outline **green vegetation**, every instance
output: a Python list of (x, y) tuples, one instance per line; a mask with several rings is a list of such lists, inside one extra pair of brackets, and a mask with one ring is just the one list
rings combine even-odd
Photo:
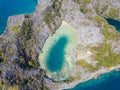
[(97, 3), (96, 2), (94, 8), (97, 14), (100, 15), (104, 14), (104, 13), (108, 8), (109, 2), (106, 6), (106, 4), (102, 4), (101, 9), (100, 6), (100, 2), (98, 0)]
[(34, 67), (34, 63), (32, 61), (28, 61), (28, 65), (32, 67)]
[(114, 26), (108, 25), (110, 24), (105, 24), (103, 29), (101, 29), (101, 33), (104, 35), (105, 39), (105, 41), (108, 40), (115, 40), (119, 34), (113, 27)]
[(100, 13), (101, 15), (106, 11), (107, 11), (109, 3), (108, 5), (104, 5), (103, 4), (102, 9)]
[[(90, 0), (82, 0), (83, 1), (82, 2), (86, 4), (88, 4), (92, 1)], [(79, 0), (80, 2), (81, 0)]]
[(110, 44), (104, 43), (105, 44), (98, 46), (100, 47), (93, 47), (92, 49), (94, 53), (93, 58), (93, 59), (98, 61), (97, 65), (98, 69), (100, 66), (107, 67), (112, 67), (118, 64), (120, 64), (120, 55), (115, 54), (112, 50), (111, 48), (112, 48)]
[(27, 56), (23, 56), (25, 57), (20, 57), (19, 61), (16, 63), (19, 63), (20, 67), (25, 69), (27, 68), (31, 69), (29, 68), (38, 68), (36, 61), (37, 60), (32, 60), (32, 58)]
[(55, 14), (54, 13), (50, 13), (52, 12), (48, 9), (47, 9), (44, 15), (44, 20), (50, 29), (51, 29), (51, 27), (50, 22), (51, 24), (54, 20)]
[(101, 16), (97, 16), (94, 18), (96, 18), (98, 25), (98, 27), (102, 27), (101, 32), (104, 36), (105, 37), (105, 41), (108, 40), (115, 40), (116, 38), (119, 34), (114, 28), (114, 27), (108, 24), (106, 20), (102, 17)]
[(101, 46), (96, 47), (92, 47), (92, 51), (94, 52), (93, 59), (98, 61), (97, 65), (95, 66), (98, 68), (101, 66), (106, 67), (110, 67), (114, 66), (118, 64), (120, 64), (120, 55), (115, 54), (112, 50), (112, 46), (106, 42), (110, 41), (108, 40), (112, 40), (112, 41), (117, 39), (117, 38), (120, 34), (115, 30), (113, 26), (109, 25), (105, 19), (100, 16), (96, 16), (97, 24), (98, 22), (98, 27), (101, 27), (101, 32), (105, 38), (103, 44), (99, 45)]
[(89, 21), (90, 20), (93, 20), (95, 18), (92, 16), (88, 16)]
[(74, 0), (75, 2), (80, 4), (80, 11), (84, 13), (85, 14), (89, 12), (90, 10), (91, 12), (91, 9), (87, 7), (87, 3), (88, 4), (92, 1), (90, 0)]
[(2, 90), (2, 81), (0, 81), (0, 90)]
[(24, 18), (31, 18), (31, 15), (26, 15), (28, 14), (24, 15)]
[(0, 64), (7, 61), (8, 59), (4, 54), (2, 50), (0, 50)]
[(100, 16), (96, 16), (95, 18), (98, 24), (98, 27), (102, 27), (103, 24), (108, 22), (104, 19), (104, 18)]
[(19, 59), (14, 62), (19, 65), (20, 68), (25, 69), (38, 68), (37, 59), (36, 61), (37, 57), (36, 55), (37, 55), (35, 52), (35, 48), (33, 47), (35, 42), (34, 37), (34, 33), (33, 35), (34, 31), (32, 31), (32, 29), (33, 21), (31, 19), (27, 18), (28, 19), (25, 19), (23, 23), (21, 24), (23, 24), (20, 31), (17, 35), (17, 37), (20, 39), (17, 39), (17, 45), (16, 43), (17, 47), (18, 50), (16, 51), (20, 54), (18, 54)]
[(75, 2), (85, 4), (85, 5), (90, 3), (92, 1), (90, 0), (74, 0)]
[(120, 10), (118, 8), (114, 7), (112, 7), (111, 9), (110, 7), (109, 15), (108, 13), (107, 17), (112, 18), (117, 18), (118, 17), (120, 13), (119, 12)]
[(75, 79), (72, 77), (70, 77), (66, 80), (65, 81), (66, 83), (70, 83), (74, 81)]
[(76, 65), (83, 67), (81, 68), (86, 68), (88, 71), (93, 72), (99, 68), (95, 68), (92, 64), (87, 63), (85, 60), (80, 60), (82, 61), (78, 61), (77, 60)]
[(58, 23), (58, 21), (56, 25), (56, 23), (57, 19), (59, 22), (61, 18), (60, 10), (62, 2), (62, 0), (58, 0), (56, 3), (56, 0), (52, 0), (53, 3), (51, 7), (49, 6), (47, 7), (45, 12), (44, 15), (44, 20), (46, 23), (51, 32), (54, 33), (57, 28), (59, 27)]
[(46, 23), (48, 27), (52, 33), (56, 30), (54, 29), (53, 29), (52, 25), (53, 23), (55, 27), (56, 25), (55, 24), (55, 20), (54, 20), (56, 15), (55, 12), (53, 12), (48, 9), (47, 9), (44, 15), (44, 20)]
[(15, 26), (11, 26), (10, 29), (11, 30), (15, 32), (15, 33), (19, 31), (20, 27), (19, 25), (13, 25)]
[(92, 9), (88, 8), (86, 7), (88, 6), (83, 5), (80, 7), (80, 11), (84, 13), (85, 14), (87, 13)]
[(75, 79), (76, 80), (80, 80), (81, 79), (81, 75), (82, 73), (81, 72), (77, 72)]
[[(102, 15), (108, 18), (118, 18), (120, 13), (118, 12), (120, 12), (120, 8), (115, 7), (111, 7), (110, 4), (111, 6), (111, 2), (107, 2), (104, 4), (100, 4), (99, 0), (95, 3), (95, 4), (94, 8), (97, 14), (102, 16)], [(108, 10), (109, 5), (111, 8), (110, 7), (108, 12), (107, 10)], [(101, 6), (101, 7), (100, 8), (100, 6)], [(106, 12), (107, 11), (107, 14)]]
[(29, 40), (31, 38), (31, 34), (32, 28), (31, 27), (33, 24), (32, 20), (28, 20), (30, 21), (25, 22), (27, 21), (23, 22), (22, 28), (24, 37), (25, 37), (25, 40)]
[(91, 9), (87, 7), (87, 3), (88, 4), (92, 1), (90, 0), (74, 0), (75, 2), (80, 4), (80, 11), (84, 13), (84, 14), (88, 13)]
[(15, 86), (9, 87), (8, 90), (19, 90), (19, 86), (17, 85)]
[(0, 90), (7, 90), (7, 88), (8, 86), (1, 81), (3, 80), (0, 80)]
[(53, 6), (52, 6), (54, 10), (55, 14), (55, 15), (60, 17), (60, 12), (59, 14), (61, 6), (63, 0), (58, 0), (56, 3), (56, 0), (53, 0)]

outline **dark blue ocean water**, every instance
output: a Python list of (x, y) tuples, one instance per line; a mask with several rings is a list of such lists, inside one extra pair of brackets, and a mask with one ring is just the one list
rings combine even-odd
[(109, 18), (106, 18), (107, 22), (115, 27), (117, 31), (118, 30), (120, 33), (120, 21)]
[(0, 0), (0, 34), (3, 33), (4, 29), (5, 30), (7, 22), (8, 17), (13, 15), (24, 14), (28, 14), (33, 12), (34, 11), (37, 4), (37, 0)]
[(56, 42), (52, 47), (49, 52), (48, 58), (47, 59), (47, 63), (46, 64), (48, 65), (46, 65), (49, 70), (53, 72), (59, 72), (62, 68), (64, 61), (64, 57), (65, 53), (64, 50), (66, 46), (68, 41), (67, 37), (63, 36), (62, 37), (61, 36), (57, 42), (56, 40)]
[(104, 74), (98, 78), (96, 79), (92, 79), (88, 81), (78, 84), (78, 85), (71, 89), (67, 89), (70, 90), (120, 90), (120, 71), (114, 71)]

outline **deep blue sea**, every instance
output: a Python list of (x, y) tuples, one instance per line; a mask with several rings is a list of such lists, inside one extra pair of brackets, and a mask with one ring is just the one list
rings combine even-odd
[(79, 84), (73, 88), (71, 89), (67, 89), (70, 90), (120, 90), (120, 71), (113, 71), (102, 75), (98, 78), (96, 79), (92, 79), (88, 81), (84, 82), (83, 82)]
[(48, 56), (46, 65), (49, 70), (53, 72), (59, 72), (62, 68), (64, 61), (64, 57), (65, 51), (64, 51), (68, 41), (67, 37), (63, 36), (59, 38), (58, 41), (55, 42), (55, 43), (50, 50)]
[(107, 22), (116, 28), (116, 30), (120, 32), (120, 21), (109, 18), (106, 18)]
[(38, 3), (37, 0), (0, 0), (0, 34), (4, 32), (5, 29), (7, 24), (7, 20), (9, 16), (21, 14), (28, 14), (33, 12), (34, 11), (37, 4)]

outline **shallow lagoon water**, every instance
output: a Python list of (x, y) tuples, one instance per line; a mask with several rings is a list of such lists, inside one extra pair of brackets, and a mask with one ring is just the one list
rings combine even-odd
[(62, 24), (60, 26), (53, 35), (50, 35), (46, 40), (42, 49), (42, 53), (40, 53), (38, 59), (39, 59), (40, 67), (40, 68), (45, 70), (46, 71), (46, 75), (53, 80), (56, 81), (56, 82), (65, 80), (70, 77), (71, 74), (73, 70), (74, 65), (73, 64), (74, 62), (71, 56), (71, 53), (75, 46), (77, 41), (77, 34), (75, 29), (70, 25), (67, 22), (63, 21), (62, 20)]
[(7, 20), (9, 16), (23, 14), (28, 14), (33, 12), (34, 11), (37, 4), (37, 0), (0, 0), (0, 34), (2, 34), (3, 33), (5, 29), (7, 24)]
[(67, 44), (67, 40), (68, 41), (67, 37), (63, 36), (64, 37), (60, 37), (52, 47), (49, 52), (49, 54), (47, 60), (47, 65), (46, 65), (49, 70), (53, 72), (59, 72), (62, 68), (64, 62), (65, 48)]

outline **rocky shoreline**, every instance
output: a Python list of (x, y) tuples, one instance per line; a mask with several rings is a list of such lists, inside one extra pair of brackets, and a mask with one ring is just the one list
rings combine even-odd
[(100, 77), (101, 75), (115, 70), (115, 71), (119, 71), (120, 69), (120, 65), (107, 69), (102, 69), (94, 73), (89, 77), (85, 79), (78, 81), (80, 80), (76, 81), (71, 82), (73, 83), (67, 84), (62, 84), (60, 85), (60, 89), (58, 90), (69, 89), (76, 87), (75, 86), (83, 82), (85, 82), (91, 79), (96, 79)]

